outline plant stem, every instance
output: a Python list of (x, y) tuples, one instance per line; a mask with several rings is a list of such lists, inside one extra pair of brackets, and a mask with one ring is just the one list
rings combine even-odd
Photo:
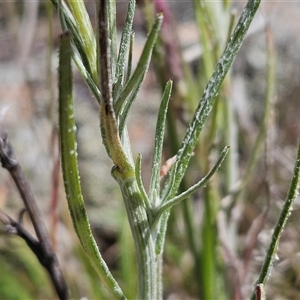
[(202, 262), (201, 266), (203, 285), (202, 283), (203, 291), (203, 299), (215, 299), (216, 292), (214, 289), (213, 283), (215, 280), (215, 263), (216, 259), (215, 236), (215, 219), (213, 213), (212, 202), (216, 200), (214, 198), (212, 195), (214, 189), (209, 183), (205, 189), (205, 197), (204, 214), (202, 233), (203, 245), (201, 254)]
[(136, 251), (138, 267), (138, 299), (162, 299), (161, 289), (158, 289), (158, 282), (159, 270), (161, 257), (155, 254), (155, 248), (154, 239), (150, 230), (150, 225), (147, 216), (146, 209), (135, 178), (132, 177), (125, 180), (120, 177), (120, 174), (116, 168), (112, 172), (113, 177), (116, 179), (120, 186), (132, 234), (134, 241)]
[[(298, 146), (297, 158), (296, 160), (294, 169), (293, 178), (287, 196), (277, 223), (274, 229), (272, 236), (270, 245), (258, 279), (256, 283), (257, 285), (261, 284), (265, 286), (266, 283), (271, 273), (271, 270), (276, 257), (280, 238), (286, 223), (292, 211), (292, 206), (298, 194), (300, 173), (300, 141), (299, 139)], [(251, 298), (253, 300), (256, 298), (254, 293)]]
[(162, 299), (161, 288), (158, 288), (159, 275), (159, 271), (161, 264), (161, 256), (156, 255), (155, 250), (155, 233), (152, 237), (151, 227), (147, 215), (147, 209), (143, 197), (141, 193), (136, 179), (134, 167), (131, 163), (130, 159), (125, 152), (120, 140), (112, 98), (112, 82), (110, 64), (110, 50), (108, 36), (106, 4), (106, 0), (100, 0), (99, 11), (99, 40), (101, 81), (101, 90), (103, 98), (100, 109), (101, 134), (108, 154), (111, 158), (114, 164), (112, 171), (112, 177), (119, 183), (132, 233), (136, 250), (138, 269), (138, 299)]

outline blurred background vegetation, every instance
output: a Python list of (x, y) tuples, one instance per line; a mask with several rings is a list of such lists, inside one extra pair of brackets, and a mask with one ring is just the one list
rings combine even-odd
[[(231, 145), (230, 154), (222, 168), (206, 188), (172, 211), (164, 254), (164, 282), (166, 299), (247, 299), (251, 293), (291, 179), (300, 127), (300, 71), (299, 2), (263, 2), (231, 71), (221, 89), (212, 114), (202, 133), (183, 185), (190, 186), (199, 180), (208, 170), (223, 146)], [(73, 230), (66, 203), (59, 165), (57, 122), (57, 93), (58, 37), (61, 32), (58, 18), (50, 3), (42, 1), (2, 1), (0, 5), (0, 120), (6, 130), (24, 168), (43, 213), (57, 254), (74, 298), (104, 299), (108, 296), (83, 253)], [(163, 85), (170, 78), (174, 80), (174, 89), (168, 114), (168, 127), (165, 145), (165, 161), (176, 153), (188, 123), (225, 44), (232, 26), (242, 9), (241, 2), (168, 1), (139, 1), (134, 23), (135, 36), (134, 63), (138, 60), (147, 30), (156, 12), (163, 11), (165, 19), (149, 73), (131, 113), (128, 126), (134, 154), (143, 153), (143, 177), (146, 188), (149, 181), (155, 122)], [(111, 165), (101, 141), (99, 128), (98, 107), (74, 66), (77, 135), (81, 177), (86, 204), (93, 230), (103, 256), (130, 300), (136, 296), (136, 276), (134, 248), (120, 193), (110, 174)], [(54, 299), (55, 295), (46, 273), (24, 242), (17, 237), (5, 235), (0, 224), (0, 299)], [(300, 299), (300, 247), (299, 202), (298, 198), (280, 243), (278, 258), (267, 286), (268, 299)], [(5, 170), (0, 171), (0, 209), (15, 219), (23, 207), (14, 185)], [(128, 1), (117, 1), (118, 27), (122, 30)], [(96, 24), (95, 1), (85, 1), (92, 20)], [(32, 231), (25, 213), (24, 226)]]

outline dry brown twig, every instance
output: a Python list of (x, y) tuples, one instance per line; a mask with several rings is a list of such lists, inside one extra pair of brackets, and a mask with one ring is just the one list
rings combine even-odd
[(0, 214), (0, 220), (6, 227), (6, 233), (11, 234), (16, 234), (25, 240), (28, 245), (37, 257), (41, 264), (45, 267), (49, 274), (58, 296), (61, 300), (65, 299), (69, 299), (69, 291), (57, 258), (52, 246), (48, 232), (42, 218), (42, 215), (37, 205), (36, 201), (29, 184), (12, 146), (9, 142), (7, 133), (0, 124), (0, 158), (3, 168), (7, 169), (14, 181), (21, 196), (34, 228), (37, 238), (34, 237), (25, 230), (22, 225), (12, 219), (1, 211)]

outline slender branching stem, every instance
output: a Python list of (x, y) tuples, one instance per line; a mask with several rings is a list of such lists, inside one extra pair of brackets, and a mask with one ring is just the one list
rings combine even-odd
[(99, 10), (99, 49), (100, 55), (99, 59), (100, 65), (101, 82), (100, 84), (103, 97), (103, 101), (100, 108), (100, 117), (101, 133), (107, 152), (114, 164), (112, 171), (112, 175), (120, 186), (130, 225), (137, 255), (138, 269), (138, 299), (161, 299), (162, 295), (156, 294), (162, 290), (157, 287), (157, 277), (160, 261), (155, 252), (154, 241), (147, 213), (147, 203), (144, 202), (145, 193), (142, 194), (135, 176), (135, 169), (123, 148), (120, 138), (112, 98), (112, 82), (110, 64), (110, 49), (108, 40), (108, 36), (106, 4), (105, 0), (101, 0)]

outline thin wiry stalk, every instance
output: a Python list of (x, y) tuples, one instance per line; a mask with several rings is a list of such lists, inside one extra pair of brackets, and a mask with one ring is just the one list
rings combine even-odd
[[(50, 276), (58, 296), (62, 300), (66, 300), (70, 298), (68, 287), (66, 283), (51, 242), (44, 222), (43, 217), (28, 181), (11, 144), (9, 143), (7, 133), (0, 125), (0, 160), (3, 168), (6, 168), (9, 172), (17, 187), (31, 220), (37, 239), (33, 238), (24, 232), (20, 232), (21, 229), (16, 222), (14, 224), (18, 234), (25, 240), (27, 244), (48, 272)], [(2, 217), (2, 221), (8, 225), (11, 220), (7, 220), (8, 224)]]
[[(299, 192), (300, 165), (300, 139), (298, 145), (297, 157), (295, 163), (292, 181), (289, 189), (287, 197), (284, 203), (283, 207), (271, 238), (270, 246), (269, 247), (262, 267), (260, 273), (259, 277), (256, 284), (260, 284), (265, 285), (270, 276), (272, 267), (274, 262), (276, 258), (280, 238), (288, 219), (291, 214), (293, 204)], [(253, 300), (256, 298), (254, 293), (251, 298)]]

